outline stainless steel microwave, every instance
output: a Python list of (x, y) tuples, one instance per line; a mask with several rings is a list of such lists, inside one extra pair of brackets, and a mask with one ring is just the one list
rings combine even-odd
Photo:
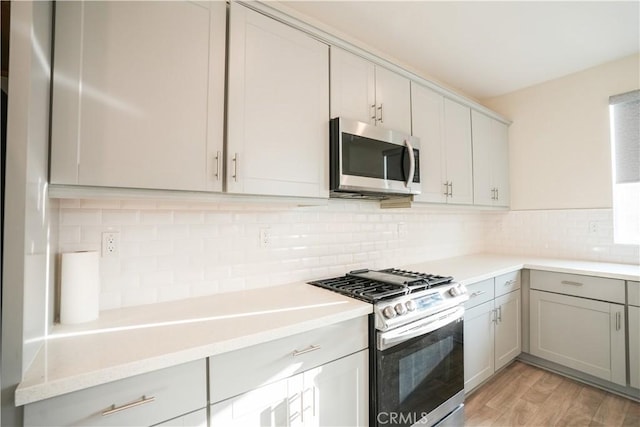
[(399, 132), (344, 118), (335, 118), (330, 121), (330, 188), (332, 197), (352, 197), (365, 196), (384, 197), (394, 195), (413, 195), (421, 193), (419, 155), (420, 143), (418, 138)]

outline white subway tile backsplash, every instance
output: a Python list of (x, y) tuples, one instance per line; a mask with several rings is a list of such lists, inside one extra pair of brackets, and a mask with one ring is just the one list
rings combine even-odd
[[(489, 223), (485, 250), (489, 252), (504, 253), (590, 260), (595, 261), (637, 264), (640, 262), (639, 246), (617, 245), (613, 243), (613, 218), (611, 209), (578, 209), (571, 210), (519, 211), (497, 214), (500, 220)], [(596, 223), (596, 233), (590, 231), (590, 223)]]
[[(610, 210), (515, 211), (511, 212), (476, 211), (456, 211), (425, 207), (408, 210), (381, 210), (375, 202), (330, 200), (326, 206), (297, 208), (265, 205), (218, 205), (126, 200), (118, 201), (63, 200), (60, 204), (59, 252), (100, 248), (102, 231), (120, 230), (120, 252), (117, 258), (101, 259), (101, 309), (108, 309), (301, 281), (337, 275), (358, 268), (383, 268), (428, 260), (482, 252), (490, 252), (633, 263), (638, 263), (638, 247), (612, 245), (612, 215)], [(270, 238), (268, 245), (260, 245), (259, 232), (268, 227)], [(597, 233), (589, 233), (589, 224), (596, 221)]]
[(60, 221), (62, 225), (74, 225), (78, 226), (87, 225), (101, 225), (101, 211), (94, 209), (84, 209), (72, 208), (70, 209), (61, 209)]

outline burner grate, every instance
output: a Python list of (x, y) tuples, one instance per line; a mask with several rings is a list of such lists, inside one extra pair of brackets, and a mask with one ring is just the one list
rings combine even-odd
[[(453, 278), (449, 276), (443, 276), (413, 272), (399, 269), (389, 268), (378, 272), (404, 279), (401, 282), (391, 283), (381, 280), (375, 280), (370, 277), (359, 277), (358, 274), (367, 275), (370, 270), (358, 270), (341, 277), (319, 280), (308, 283), (365, 301), (373, 303), (413, 293), (452, 282)], [(372, 272), (375, 276), (376, 272)]]
[(390, 299), (399, 296), (405, 295), (410, 292), (410, 288), (374, 281), (367, 279), (350, 276), (342, 276), (342, 277), (320, 280), (309, 282), (310, 284), (322, 287), (336, 292), (357, 298), (367, 302), (375, 302), (386, 299)]

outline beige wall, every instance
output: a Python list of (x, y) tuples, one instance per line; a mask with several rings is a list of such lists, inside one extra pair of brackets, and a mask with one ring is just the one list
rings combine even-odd
[(611, 175), (608, 100), (609, 96), (640, 88), (640, 55), (634, 55), (512, 93), (483, 101), (485, 105), (514, 120), (509, 132), (511, 196), (512, 210), (543, 209), (594, 208), (611, 208)]

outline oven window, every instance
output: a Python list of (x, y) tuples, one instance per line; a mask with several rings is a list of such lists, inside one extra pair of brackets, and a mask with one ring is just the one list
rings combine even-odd
[(343, 174), (388, 180), (401, 181), (405, 181), (405, 170), (408, 170), (408, 155), (405, 155), (406, 148), (398, 145), (346, 133), (342, 133), (342, 166)]
[(377, 409), (377, 424), (382, 425), (389, 425), (393, 417), (393, 426), (409, 426), (418, 421), (427, 414), (464, 389), (463, 330), (463, 322), (460, 320), (421, 337), (417, 337), (378, 353), (376, 364), (377, 384), (375, 388)]

